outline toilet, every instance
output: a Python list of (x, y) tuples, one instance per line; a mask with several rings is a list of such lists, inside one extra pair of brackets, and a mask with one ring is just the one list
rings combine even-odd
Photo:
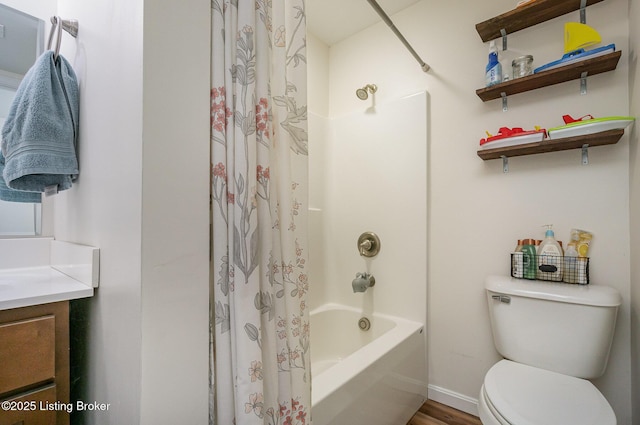
[(494, 343), (498, 352), (504, 357), (487, 372), (479, 396), (479, 416), (484, 425), (616, 425), (616, 417), (608, 401), (589, 380), (601, 376), (605, 371), (613, 338), (618, 307), (621, 303), (621, 295), (613, 288), (602, 285), (581, 285), (519, 279), (503, 276), (488, 276), (485, 284)]

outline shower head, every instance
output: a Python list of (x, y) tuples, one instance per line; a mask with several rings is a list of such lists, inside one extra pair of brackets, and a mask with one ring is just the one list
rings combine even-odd
[(364, 88), (360, 88), (356, 90), (356, 94), (358, 98), (362, 100), (366, 100), (368, 97), (368, 93)]
[(368, 84), (362, 88), (357, 89), (356, 92), (357, 97), (362, 100), (366, 100), (368, 98), (369, 94), (369, 93), (374, 94), (377, 90), (377, 86), (374, 84)]

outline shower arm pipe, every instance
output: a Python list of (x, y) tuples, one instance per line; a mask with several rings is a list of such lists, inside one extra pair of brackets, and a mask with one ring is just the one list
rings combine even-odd
[(370, 5), (400, 40), (418, 62), (424, 72), (428, 72), (430, 70), (430, 66), (424, 62), (402, 34), (400, 32), (393, 23), (389, 17), (376, 1), (377, 0), (367, 0)]

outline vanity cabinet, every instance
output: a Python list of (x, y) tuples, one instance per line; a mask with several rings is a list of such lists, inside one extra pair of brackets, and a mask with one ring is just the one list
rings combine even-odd
[(69, 358), (69, 301), (58, 302), (0, 311), (0, 404), (0, 425), (68, 425), (70, 416), (66, 407), (70, 407)]

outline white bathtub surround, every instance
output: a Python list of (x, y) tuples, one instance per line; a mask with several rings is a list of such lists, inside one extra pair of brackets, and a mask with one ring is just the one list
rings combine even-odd
[[(425, 91), (381, 102), (378, 95), (389, 89), (363, 73), (362, 84), (345, 90), (358, 104), (356, 109), (343, 115), (327, 118), (316, 113), (310, 113), (310, 184), (311, 188), (310, 233), (312, 254), (311, 302), (314, 309), (324, 309), (326, 304), (340, 304), (369, 317), (394, 316), (394, 322), (409, 321), (419, 329), (425, 324), (427, 297), (427, 227), (428, 95)], [(325, 327), (312, 322), (313, 412), (314, 424), (377, 424), (406, 423), (426, 398), (426, 333), (407, 332), (401, 338), (402, 326), (397, 326), (369, 344), (361, 340), (357, 323), (358, 317), (351, 319), (355, 336), (347, 331), (346, 342), (340, 335), (348, 325), (339, 320), (328, 326), (329, 331), (321, 331)], [(367, 230), (376, 233), (382, 242), (379, 254), (372, 258), (361, 257), (357, 245), (358, 237)], [(375, 275), (376, 284), (363, 293), (353, 293), (352, 282), (358, 272)], [(378, 90), (365, 101), (358, 100), (354, 91), (365, 83), (376, 83)], [(325, 353), (327, 346), (350, 347), (347, 352)], [(379, 331), (380, 322), (369, 331), (371, 336)], [(334, 365), (336, 358), (346, 359)], [(400, 370), (395, 369), (397, 364), (403, 364)]]
[(304, 1), (290, 0), (272, 5), (257, 1), (230, 3), (214, 0), (212, 4), (212, 60), (211, 119), (213, 242), (213, 291), (211, 303), (215, 319), (213, 380), (215, 393), (211, 415), (215, 423), (226, 424), (280, 423), (303, 424), (310, 420), (311, 403), (308, 308), (307, 180), (306, 55)]
[[(328, 119), (310, 113), (310, 142), (311, 146), (310, 165), (311, 219), (310, 239), (313, 251), (312, 308), (328, 303), (337, 303), (370, 310), (425, 323), (427, 296), (427, 229), (428, 95), (425, 91), (383, 102), (376, 98), (387, 90), (386, 85), (377, 84), (379, 90), (364, 101), (357, 99), (354, 88), (348, 92), (359, 104), (358, 110)], [(372, 258), (361, 257), (357, 245), (358, 236), (367, 231), (375, 232), (382, 242), (379, 254)], [(376, 284), (364, 293), (354, 294), (351, 283), (357, 273), (367, 272), (375, 276)]]
[(311, 311), (311, 327), (313, 343), (311, 354), (313, 381), (312, 401), (314, 425), (344, 424), (357, 425), (382, 425), (406, 423), (424, 402), (427, 394), (426, 373), (426, 352), (424, 327), (421, 323), (378, 313), (366, 315), (372, 326), (368, 331), (362, 331), (358, 326), (358, 321), (363, 315), (361, 310), (337, 304), (327, 304)]
[(22, 307), (88, 297), (92, 296), (99, 283), (99, 248), (53, 240), (52, 238), (26, 238), (24, 239), (0, 239), (0, 294), (0, 310)]

